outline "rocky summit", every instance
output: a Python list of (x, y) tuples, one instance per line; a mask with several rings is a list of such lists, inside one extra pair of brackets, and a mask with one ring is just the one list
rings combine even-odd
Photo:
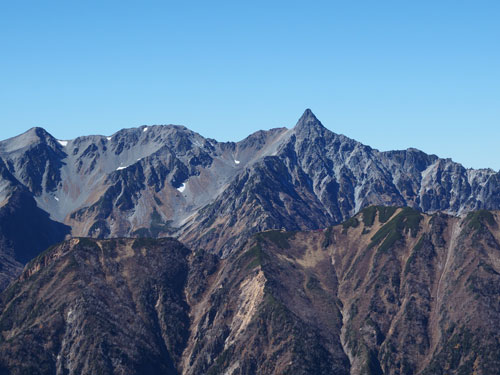
[(497, 374), (500, 367), (500, 244), (500, 212), (476, 211), (461, 218), (441, 213), (428, 215), (411, 208), (370, 206), (342, 224), (315, 231), (267, 231), (251, 236), (244, 245), (223, 259), (204, 251), (192, 251), (174, 239), (104, 239), (74, 238), (52, 247), (30, 262), (17, 280), (0, 295), (0, 374), (381, 374)]
[[(0, 287), (4, 287), (28, 260), (48, 246), (62, 240), (67, 236), (81, 236), (97, 238), (174, 236), (192, 248), (201, 248), (225, 257), (238, 248), (254, 233), (270, 229), (303, 230), (317, 229), (342, 222), (369, 205), (408, 206), (427, 213), (441, 212), (457, 215), (479, 209), (500, 209), (500, 175), (496, 171), (467, 169), (457, 163), (413, 149), (382, 152), (326, 129), (308, 108), (293, 128), (279, 128), (257, 132), (238, 142), (217, 142), (177, 125), (149, 126), (122, 130), (110, 136), (85, 136), (70, 140), (58, 140), (41, 128), (34, 128), (16, 137), (0, 142), (0, 256), (3, 260), (0, 272)], [(2, 220), (6, 215), (17, 218), (14, 231), (9, 220)]]

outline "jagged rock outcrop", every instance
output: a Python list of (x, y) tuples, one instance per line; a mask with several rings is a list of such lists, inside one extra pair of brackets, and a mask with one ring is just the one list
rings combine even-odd
[(72, 239), (50, 249), (28, 264), (19, 279), (0, 295), (0, 373), (67, 374), (169, 373), (174, 374), (405, 374), (496, 374), (500, 365), (500, 300), (500, 213), (482, 210), (458, 217), (437, 213), (429, 216), (411, 208), (372, 206), (340, 225), (313, 231), (266, 231), (250, 237), (246, 244), (224, 259), (203, 251), (192, 252), (173, 239)]

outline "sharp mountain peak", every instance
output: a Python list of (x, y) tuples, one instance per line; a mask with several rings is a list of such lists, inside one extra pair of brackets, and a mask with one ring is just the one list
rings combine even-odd
[(322, 130), (326, 129), (314, 114), (311, 109), (307, 108), (299, 119), (294, 128), (296, 132), (306, 131), (310, 132), (311, 129)]

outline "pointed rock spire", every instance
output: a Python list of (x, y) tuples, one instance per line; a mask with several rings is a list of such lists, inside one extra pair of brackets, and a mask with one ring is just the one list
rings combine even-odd
[(325, 128), (321, 123), (316, 117), (310, 109), (306, 109), (303, 114), (298, 121), (294, 128), (296, 133), (308, 133), (306, 134), (313, 133), (322, 132)]
[(308, 120), (311, 121), (319, 121), (313, 113), (311, 109), (307, 108), (304, 112), (300, 119), (299, 118), (299, 122)]

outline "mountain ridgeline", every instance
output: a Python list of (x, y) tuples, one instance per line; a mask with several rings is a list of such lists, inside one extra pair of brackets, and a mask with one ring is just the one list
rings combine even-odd
[(74, 238), (49, 248), (26, 266), (20, 277), (0, 295), (0, 374), (213, 374), (383, 374), (392, 375), (497, 374), (500, 367), (500, 211), (476, 211), (460, 218), (441, 213), (428, 215), (411, 208), (370, 206), (340, 225), (320, 230), (291, 232), (272, 230), (252, 235), (243, 246), (222, 259), (206, 251), (191, 251), (173, 238), (104, 239)]
[[(110, 136), (85, 136), (70, 140), (58, 140), (41, 128), (34, 128), (16, 137), (0, 142), (0, 251), (6, 271), (2, 276), (6, 280), (30, 258), (50, 244), (64, 239), (66, 235), (98, 238), (174, 236), (192, 248), (202, 248), (225, 257), (238, 248), (254, 233), (270, 229), (303, 230), (317, 229), (343, 222), (368, 205), (408, 206), (427, 213), (442, 212), (454, 215), (480, 209), (500, 210), (500, 174), (488, 169), (477, 170), (466, 169), (458, 163), (413, 149), (382, 152), (326, 129), (310, 110), (306, 110), (293, 129), (279, 128), (254, 133), (242, 141), (221, 143), (197, 134), (182, 126), (146, 126), (122, 130)], [(25, 236), (14, 235), (6, 222), (1, 220), (3, 211), (20, 218), (16, 231), (22, 234), (36, 231), (29, 217), (38, 216), (44, 240), (36, 244), (27, 244)]]
[(239, 142), (217, 142), (177, 125), (149, 126), (122, 130), (110, 136), (89, 136), (60, 141), (39, 127), (0, 143), (0, 375), (153, 374), (199, 375), (304, 374), (397, 375), (498, 374), (500, 359), (500, 174), (490, 169), (474, 170), (414, 149), (381, 152), (326, 129), (308, 109), (294, 127), (257, 132)]

